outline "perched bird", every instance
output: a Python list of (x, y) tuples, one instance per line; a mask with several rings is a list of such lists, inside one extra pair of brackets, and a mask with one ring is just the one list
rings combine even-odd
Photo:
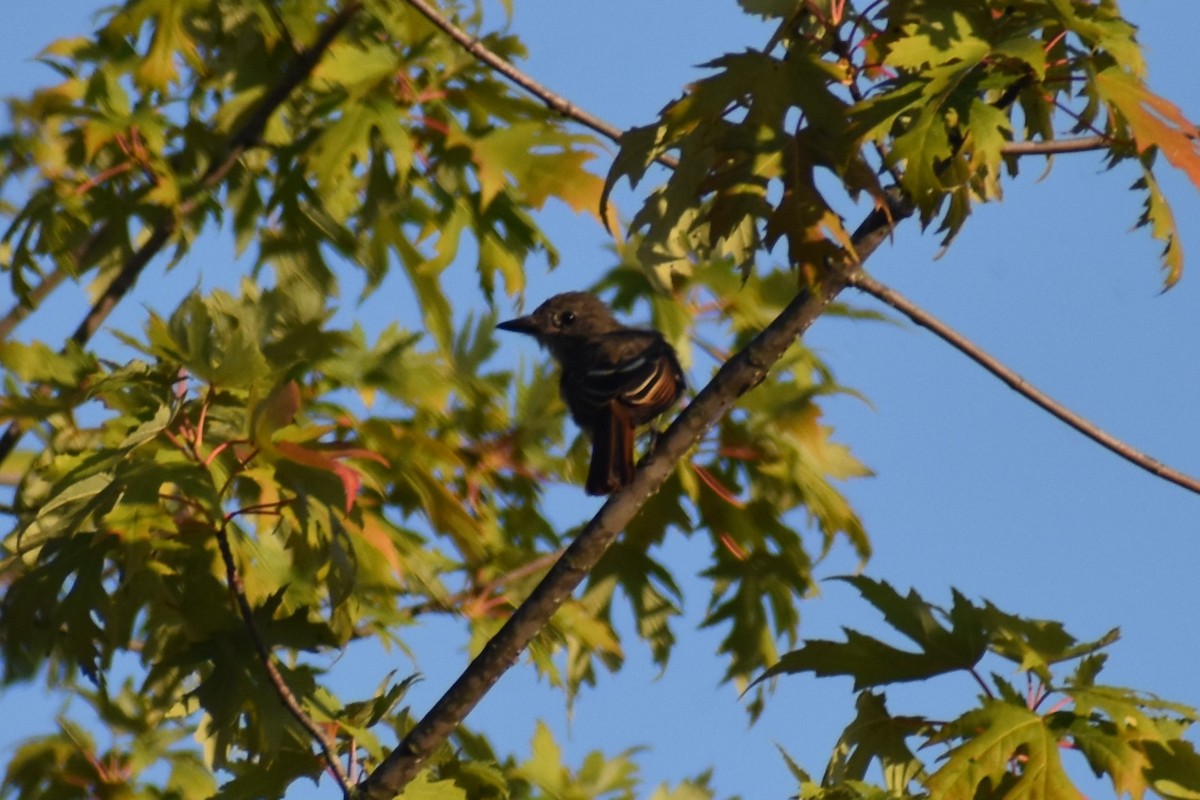
[(633, 444), (635, 428), (651, 421), (675, 402), (687, 385), (674, 350), (657, 330), (630, 328), (617, 321), (606, 304), (587, 292), (567, 292), (548, 299), (531, 314), (497, 324), (499, 329), (531, 335), (554, 356), (561, 369), (560, 390), (574, 421), (593, 438), (592, 455), (586, 486), (588, 495), (605, 495), (628, 484), (634, 475)]

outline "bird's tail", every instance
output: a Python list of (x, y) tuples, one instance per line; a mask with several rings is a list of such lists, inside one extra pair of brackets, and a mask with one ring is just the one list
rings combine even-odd
[(627, 411), (617, 403), (607, 403), (593, 430), (592, 456), (585, 491), (590, 495), (606, 495), (632, 482), (634, 469), (633, 454), (633, 426)]

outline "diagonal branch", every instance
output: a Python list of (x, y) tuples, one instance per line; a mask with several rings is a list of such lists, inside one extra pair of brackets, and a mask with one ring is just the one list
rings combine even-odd
[(927, 329), (1001, 380), (1019, 394), (1095, 442), (1151, 474), (1196, 493), (1200, 493), (1200, 480), (1174, 469), (1143, 453), (1082, 417), (1030, 384), (1026, 380), (964, 336), (906, 298), (859, 269), (847, 277), (849, 285), (877, 299), (900, 312), (918, 325)]
[[(178, 229), (179, 221), (193, 214), (203, 202), (206, 193), (217, 187), (246, 151), (257, 143), (270, 118), (290, 95), (311, 73), (330, 45), (362, 7), (361, 0), (352, 0), (332, 17), (313, 45), (299, 55), (279, 80), (265, 95), (253, 112), (247, 116), (229, 138), (224, 155), (216, 159), (190, 190), (186, 199), (175, 209), (166, 210), (164, 218), (154, 225), (145, 241), (123, 266), (92, 305), (71, 336), (71, 341), (80, 344), (86, 343), (132, 287), (148, 263), (167, 245)], [(0, 464), (9, 456), (24, 432), (24, 428), (20, 420), (14, 420), (0, 437)], [(99, 233), (89, 241), (97, 241), (103, 234)]]
[[(741, 395), (758, 385), (791, 344), (804, 333), (848, 282), (853, 265), (846, 261), (829, 267), (820, 284), (809, 290), (801, 290), (778, 317), (726, 363), (666, 431), (638, 468), (631, 485), (611, 496), (528, 597), (440, 699), (364, 782), (355, 795), (362, 800), (391, 800), (420, 772), (426, 760), (446, 739), (505, 672), (605, 553), (610, 545), (702, 436), (727, 413)], [(912, 211), (899, 202), (893, 209), (873, 211), (854, 234), (854, 248), (863, 261), (888, 237), (896, 222)]]

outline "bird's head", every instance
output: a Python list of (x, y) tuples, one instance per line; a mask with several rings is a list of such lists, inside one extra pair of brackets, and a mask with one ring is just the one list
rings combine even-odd
[(527, 334), (535, 337), (543, 344), (564, 337), (584, 337), (607, 333), (622, 327), (605, 304), (592, 294), (585, 292), (568, 292), (553, 296), (528, 315), (499, 323), (497, 329)]

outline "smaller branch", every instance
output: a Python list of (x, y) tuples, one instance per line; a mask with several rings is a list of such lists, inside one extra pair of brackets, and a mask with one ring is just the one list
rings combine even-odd
[(186, 441), (173, 431), (169, 429), (164, 429), (161, 434), (178, 449), (187, 456), (198, 460), (197, 454)]
[[(865, 98), (857, 83), (864, 67), (855, 64), (852, 49), (852, 39), (868, 11), (856, 15), (854, 24), (847, 39), (841, 39), (835, 26), (831, 32), (832, 43), (831, 48), (849, 67), (851, 75), (845, 87), (856, 104), (862, 104)], [(878, 157), (881, 167), (885, 169), (892, 178), (895, 185), (902, 185), (902, 175), (895, 165), (888, 165), (888, 148), (876, 138), (872, 143)], [(797, 124), (797, 134), (801, 123)]]
[(219, 443), (207, 456), (203, 458), (202, 463), (205, 468), (209, 467), (214, 459), (225, 449), (236, 444), (244, 443), (239, 440), (232, 440)]
[[(130, 258), (105, 289), (103, 293), (90, 308), (70, 338), (78, 344), (84, 344), (93, 336), (100, 326), (133, 285), (149, 261), (167, 244), (177, 227), (173, 217), (156, 225), (148, 239)], [(8, 454), (0, 452), (0, 460)]]
[[(551, 109), (564, 116), (573, 120), (619, 145), (623, 132), (611, 124), (579, 107), (560, 95), (550, 90), (488, 48), (476, 37), (459, 28), (424, 0), (404, 0), (414, 9), (459, 45), (468, 53), (540, 100)], [(673, 170), (679, 165), (676, 159), (661, 154), (655, 161)]]
[(126, 161), (115, 165), (91, 177), (75, 188), (75, 195), (80, 196), (85, 194), (95, 187), (116, 176), (132, 170), (134, 166), (132, 162)]
[(560, 548), (554, 551), (546, 553), (506, 573), (501, 575), (489, 582), (472, 594), (481, 597), (485, 597), (504, 587), (540, 571), (554, 563), (562, 554), (565, 548)]
[(851, 286), (877, 299), (903, 314), (916, 324), (927, 329), (991, 373), (1019, 394), (1090, 439), (1145, 471), (1200, 495), (1200, 480), (1167, 466), (1108, 433), (1056, 401), (1030, 384), (1023, 378), (977, 345), (900, 294), (860, 270), (850, 275), (848, 281)]
[(286, 709), (317, 743), (326, 765), (337, 781), (344, 795), (348, 798), (354, 793), (352, 784), (336, 755), (336, 745), (307, 713), (303, 710), (276, 667), (269, 649), (259, 634), (254, 622), (253, 612), (245, 595), (244, 588), (229, 544), (227, 527), (223, 525), (215, 533), (226, 571), (229, 587), (235, 598), (240, 615), (257, 654), (277, 695)]
[(1098, 135), (1093, 136), (1042, 141), (1033, 140), (1029, 141), (1011, 142), (1001, 148), (1001, 155), (1025, 156), (1036, 155), (1048, 155), (1109, 149), (1116, 143), (1109, 137)]
[(968, 671), (971, 676), (981, 688), (984, 694), (989, 700), (994, 699), (994, 695), (990, 688), (976, 670), (976, 669), (972, 667)]
[(157, 495), (159, 500), (166, 502), (171, 502), (190, 507), (195, 511), (202, 514), (206, 513), (207, 507), (197, 500), (177, 494), (172, 494), (161, 492)]
[(620, 139), (621, 133), (617, 128), (579, 108), (565, 98), (551, 91), (489, 49), (477, 38), (458, 27), (439, 13), (437, 9), (422, 0), (406, 0), (407, 3), (474, 57), (542, 101), (550, 108), (580, 123), (614, 142)]
[(1073, 119), (1082, 127), (1091, 131), (1097, 136), (1103, 136), (1102, 131), (1089, 122), (1085, 122), (1083, 116), (1079, 113), (1073, 110), (1060, 100), (1056, 100), (1054, 104), (1058, 109)]

